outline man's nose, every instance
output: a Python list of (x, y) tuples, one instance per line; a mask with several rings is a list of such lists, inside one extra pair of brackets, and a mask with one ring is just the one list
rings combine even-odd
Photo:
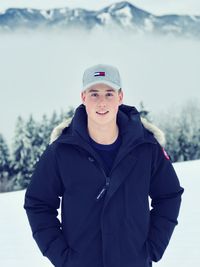
[(104, 95), (100, 95), (99, 98), (99, 99), (98, 103), (101, 104), (105, 104), (106, 100), (106, 97)]

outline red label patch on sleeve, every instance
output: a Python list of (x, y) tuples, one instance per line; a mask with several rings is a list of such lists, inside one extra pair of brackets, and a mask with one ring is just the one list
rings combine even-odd
[(170, 160), (170, 157), (169, 156), (163, 147), (162, 146), (162, 150), (164, 155), (167, 160)]

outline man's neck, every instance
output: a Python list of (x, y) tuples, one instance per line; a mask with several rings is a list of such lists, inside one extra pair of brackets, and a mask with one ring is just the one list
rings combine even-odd
[(107, 125), (103, 126), (91, 125), (92, 124), (88, 123), (88, 132), (91, 138), (96, 142), (100, 144), (111, 144), (115, 142), (117, 138), (119, 133), (119, 129), (117, 124), (106, 126)]

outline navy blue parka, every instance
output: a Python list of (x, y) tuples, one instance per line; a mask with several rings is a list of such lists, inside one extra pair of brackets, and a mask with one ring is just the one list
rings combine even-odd
[[(169, 242), (177, 222), (181, 201), (181, 196), (184, 190), (180, 185), (178, 178), (170, 161), (163, 152), (162, 148), (151, 132), (144, 128), (137, 110), (133, 107), (121, 104), (117, 116), (117, 122), (122, 138), (122, 142), (109, 175), (106, 176), (101, 159), (88, 143), (87, 118), (85, 107), (82, 103), (77, 109), (71, 122), (54, 142), (48, 146), (37, 163), (29, 185), (26, 191), (24, 205), (34, 238), (43, 255), (47, 257), (55, 267), (149, 267), (152, 263), (160, 260)], [(61, 205), (61, 221), (57, 218), (59, 205)]]

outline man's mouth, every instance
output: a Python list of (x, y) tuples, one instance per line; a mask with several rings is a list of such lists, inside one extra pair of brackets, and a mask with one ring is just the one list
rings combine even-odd
[(107, 112), (95, 112), (99, 115), (103, 115), (102, 116), (107, 114), (109, 111), (105, 111)]

